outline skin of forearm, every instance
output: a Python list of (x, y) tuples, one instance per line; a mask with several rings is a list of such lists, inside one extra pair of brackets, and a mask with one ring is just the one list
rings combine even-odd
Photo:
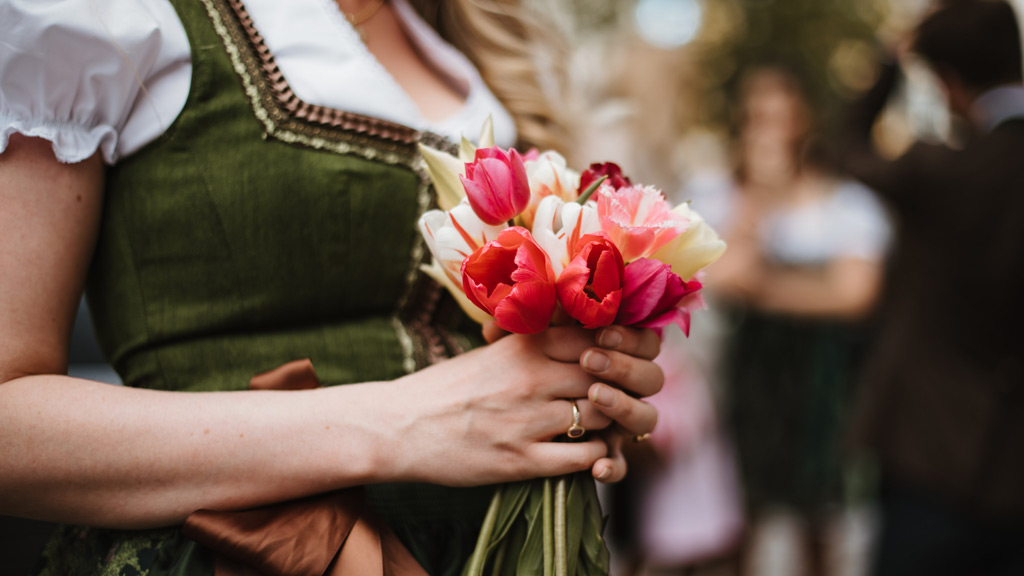
[(381, 409), (367, 409), (379, 401), (383, 387), (375, 384), (372, 398), (363, 384), (322, 390), (279, 392), (264, 391), (185, 393), (134, 389), (57, 376), (28, 376), (0, 384), (0, 513), (115, 528), (136, 529), (177, 524), (197, 509), (240, 509), (377, 480), (382, 473)]
[(767, 311), (819, 318), (830, 318), (853, 321), (864, 318), (870, 311), (876, 299), (880, 280), (880, 270), (877, 264), (866, 262), (852, 261), (828, 267), (824, 270), (776, 269), (764, 273), (763, 283), (754, 300), (754, 305)]

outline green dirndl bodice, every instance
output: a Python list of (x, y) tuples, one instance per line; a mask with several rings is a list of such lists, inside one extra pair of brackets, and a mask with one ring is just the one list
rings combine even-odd
[[(463, 325), (462, 312), (417, 270), (426, 256), (414, 223), (432, 202), (427, 178), (421, 170), (415, 143), (429, 137), (399, 125), (303, 103), (292, 93), (240, 3), (226, 0), (175, 0), (174, 4), (192, 45), (193, 79), (186, 107), (162, 137), (109, 170), (103, 221), (86, 290), (101, 344), (126, 385), (167, 390), (245, 390), (251, 377), (296, 359), (310, 358), (324, 385), (394, 379), (472, 345), (467, 335), (479, 329)], [(456, 574), (471, 551), (491, 490), (404, 484), (369, 486), (370, 502), (430, 574)], [(118, 531), (63, 525), (48, 544), (38, 573), (50, 575), (156, 575), (213, 574), (210, 554), (182, 536), (175, 527), (146, 531)]]

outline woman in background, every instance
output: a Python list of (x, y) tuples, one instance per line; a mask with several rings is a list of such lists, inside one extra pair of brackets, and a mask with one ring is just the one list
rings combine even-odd
[(842, 439), (852, 384), (857, 378), (864, 321), (871, 310), (880, 285), (889, 230), (886, 215), (869, 190), (832, 172), (822, 146), (812, 141), (812, 119), (807, 97), (797, 76), (781, 67), (763, 67), (748, 74), (743, 82), (738, 150), (738, 188), (726, 237), (730, 249), (710, 275), (708, 285), (732, 310), (734, 325), (725, 361), (731, 422), (741, 471), (750, 527), (743, 561), (748, 561), (751, 545), (769, 511), (796, 513), (801, 536), (805, 574), (827, 574), (826, 539), (842, 500), (843, 458)]
[[(618, 481), (625, 472), (616, 431), (579, 443), (551, 443), (573, 423), (570, 399), (578, 403), (583, 427), (599, 431), (613, 423), (635, 435), (651, 431), (657, 412), (639, 399), (661, 387), (654, 333), (613, 327), (595, 333), (565, 326), (534, 336), (511, 335), (452, 359), (478, 340), (456, 307), (418, 272), (424, 253), (414, 223), (431, 202), (416, 143), (446, 146), (493, 116), (499, 144), (550, 147), (560, 140), (555, 115), (538, 88), (525, 16), (516, 2), (423, 2), (418, 11), (404, 0), (170, 0), (75, 0), (57, 4), (14, 1), (0, 5), (0, 428), (0, 513), (65, 523), (50, 540), (40, 574), (210, 574), (222, 562), (177, 529), (196, 510), (238, 511), (364, 484), (373, 507), (428, 574), (458, 574), (471, 549), (489, 497), (488, 484), (588, 469), (601, 481)], [(68, 333), (84, 285), (102, 346), (126, 386), (117, 387), (65, 377)], [(337, 526), (295, 534), (302, 544), (337, 535)], [(307, 391), (242, 391), (269, 384), (269, 388), (327, 386)], [(242, 559), (247, 569), (268, 570), (265, 558)], [(285, 559), (284, 570), (298, 569), (306, 553)]]

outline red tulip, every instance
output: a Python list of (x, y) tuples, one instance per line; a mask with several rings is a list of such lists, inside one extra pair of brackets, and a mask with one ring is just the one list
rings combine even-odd
[(466, 294), (473, 303), (493, 316), (498, 327), (510, 332), (528, 334), (541, 332), (549, 325), (556, 306), (555, 279), (550, 260), (524, 227), (511, 227), (502, 231), (494, 241), (489, 242), (474, 252), (463, 262), (462, 269), (463, 286)]
[(684, 299), (700, 290), (701, 284), (696, 281), (685, 282), (681, 277), (671, 272), (671, 267), (657, 260), (641, 258), (625, 266), (622, 302), (615, 320), (617, 324), (653, 328), (660, 328), (672, 323), (678, 324), (686, 334), (689, 328), (689, 311), (684, 305)]
[(476, 150), (474, 162), (465, 164), (465, 176), (460, 176), (471, 206), (479, 218), (487, 224), (496, 225), (509, 221), (524, 210), (530, 199), (530, 188), (523, 160), (517, 151), (511, 149), (507, 152), (496, 146)]
[(604, 176), (608, 176), (606, 183), (616, 189), (631, 185), (630, 179), (622, 174), (621, 168), (616, 164), (610, 163), (594, 163), (586, 170), (581, 174), (578, 190), (582, 193), (595, 181)]
[(575, 255), (556, 281), (556, 289), (559, 301), (569, 316), (581, 322), (585, 328), (595, 328), (609, 325), (615, 319), (622, 296), (624, 266), (622, 257), (618, 250), (605, 234), (598, 233), (582, 236), (574, 248)]

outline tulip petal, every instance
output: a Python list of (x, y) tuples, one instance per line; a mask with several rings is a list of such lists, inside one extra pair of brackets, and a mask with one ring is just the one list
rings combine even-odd
[(541, 332), (549, 325), (557, 302), (554, 288), (552, 284), (543, 282), (525, 282), (516, 284), (508, 296), (497, 305), (495, 311), (496, 324), (501, 328), (510, 332), (525, 334), (532, 334)]
[(598, 210), (602, 228), (621, 250), (625, 261), (630, 262), (638, 258), (649, 256), (684, 231), (688, 222), (683, 216), (673, 211), (664, 196), (658, 189), (648, 186), (628, 186), (616, 189), (605, 182), (598, 190)]
[(521, 156), (514, 150), (506, 152), (495, 145), (494, 147), (477, 149), (474, 162), (465, 164), (465, 176), (460, 177), (472, 207), (480, 219), (489, 224), (495, 225), (511, 220), (524, 210), (530, 200), (530, 190)]
[(672, 210), (676, 213), (690, 222), (684, 232), (660, 248), (654, 253), (654, 257), (670, 265), (674, 273), (687, 280), (691, 279), (701, 270), (719, 258), (726, 250), (726, 244), (698, 213), (690, 208), (688, 204), (683, 203)]
[(582, 236), (576, 247), (577, 254), (557, 279), (555, 286), (559, 301), (568, 315), (582, 323), (584, 327), (590, 329), (608, 325), (614, 321), (621, 302), (622, 294), (623, 265), (621, 255), (604, 233)]
[(619, 324), (646, 327), (660, 327), (672, 322), (679, 323), (684, 329), (688, 329), (689, 311), (684, 317), (674, 311), (687, 305), (687, 302), (694, 302), (701, 287), (700, 283), (695, 281), (687, 282), (672, 272), (670, 266), (657, 260), (642, 258), (625, 266), (623, 293), (623, 301), (616, 320)]
[(611, 292), (622, 289), (622, 277), (617, 271), (621, 264), (617, 262), (615, 254), (608, 251), (603, 251), (597, 257), (592, 268), (590, 282), (593, 292), (600, 297)]
[(663, 328), (671, 324), (675, 324), (680, 327), (685, 336), (689, 336), (691, 319), (691, 314), (690, 310), (681, 307), (670, 309), (662, 314), (642, 323), (635, 324), (636, 327), (658, 329)]
[(459, 150), (459, 159), (466, 163), (472, 162), (475, 158), (478, 147), (469, 140), (464, 135), (461, 139)]
[(479, 139), (479, 148), (489, 148), (495, 146), (495, 142), (493, 120), (491, 115), (488, 115), (485, 120), (481, 129), (481, 133)]
[(495, 240), (488, 243), (472, 254), (462, 265), (462, 281), (467, 297), (474, 303), (493, 315), (499, 327), (516, 333), (536, 333), (547, 327), (550, 323), (556, 304), (554, 276), (548, 258), (525, 228), (513, 227), (502, 231)]
[(460, 184), (460, 178), (464, 173), (464, 163), (454, 156), (427, 146), (420, 144), (419, 149), (428, 173), (436, 191), (438, 200), (438, 206), (443, 210), (449, 210), (459, 203), (465, 195), (464, 189)]
[(623, 289), (625, 297), (616, 320), (625, 325), (632, 325), (647, 319), (658, 307), (665, 292), (668, 275), (661, 273), (667, 266), (657, 261), (649, 259), (638, 259), (625, 267)]
[(473, 303), (467, 296), (462, 287), (456, 284), (444, 268), (434, 259), (430, 266), (421, 266), (421, 270), (440, 284), (451, 294), (460, 307), (471, 319), (480, 324), (487, 322), (492, 316), (483, 309)]

